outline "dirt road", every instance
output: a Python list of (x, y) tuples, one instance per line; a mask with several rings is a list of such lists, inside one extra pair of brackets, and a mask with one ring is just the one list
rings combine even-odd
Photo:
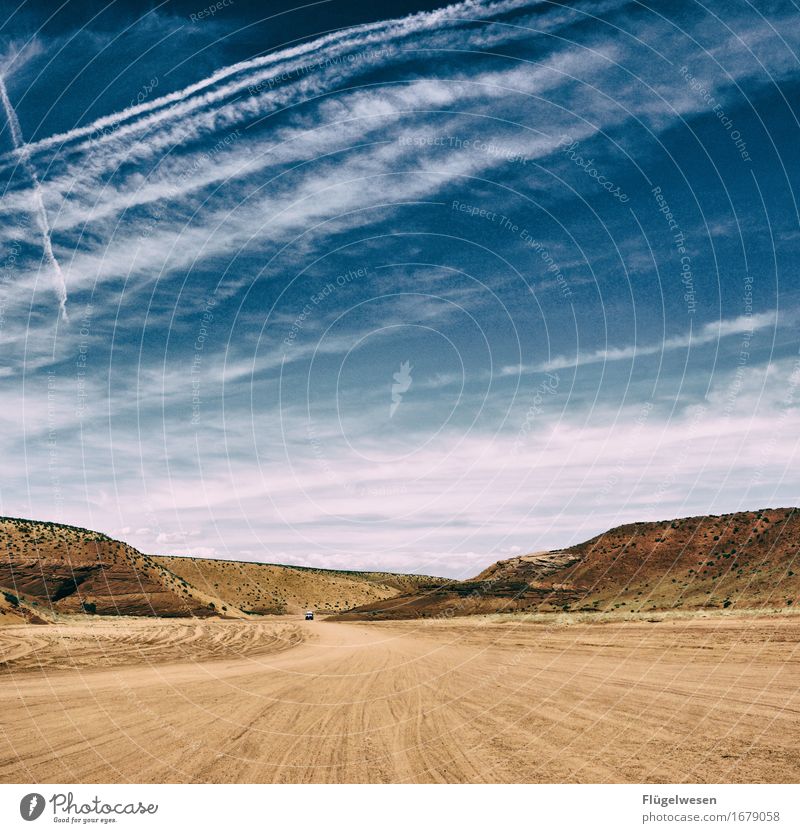
[(0, 630), (0, 776), (2, 782), (717, 782), (741, 781), (796, 782), (800, 779), (800, 617), (700, 619), (563, 626), (469, 620), (452, 622), (349, 624), (326, 622), (126, 622), (93, 625), (12, 627)]

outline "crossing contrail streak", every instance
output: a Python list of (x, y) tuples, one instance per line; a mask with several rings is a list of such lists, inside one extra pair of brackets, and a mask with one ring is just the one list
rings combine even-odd
[(19, 153), (19, 159), (28, 174), (33, 186), (33, 201), (34, 209), (33, 213), (42, 236), (43, 249), (45, 257), (53, 272), (55, 284), (55, 289), (59, 302), (60, 312), (65, 321), (68, 317), (66, 309), (67, 293), (66, 284), (63, 273), (54, 253), (51, 240), (51, 231), (43, 198), (43, 191), (35, 170), (30, 160), (30, 156), (22, 135), (21, 127), (16, 113), (9, 98), (4, 78), (0, 75), (0, 95), (10, 129), (12, 141), (15, 148)]
[[(85, 125), (30, 143), (28, 154), (52, 147), (62, 148), (73, 141), (85, 139), (94, 143), (98, 134), (103, 137), (114, 133), (119, 129), (145, 128), (152, 124), (184, 118), (186, 114), (247, 90), (251, 87), (276, 76), (281, 72), (296, 72), (300, 78), (314, 65), (321, 50), (332, 46), (351, 55), (374, 46), (378, 48), (416, 32), (435, 31), (448, 22), (455, 24), (476, 16), (496, 15), (529, 5), (533, 0), (502, 0), (487, 4), (474, 0), (466, 0), (435, 11), (416, 13), (403, 18), (364, 24), (341, 30), (275, 53), (239, 62), (221, 69), (198, 82), (153, 100), (134, 105)], [(5, 155), (0, 155), (0, 161), (5, 162)]]

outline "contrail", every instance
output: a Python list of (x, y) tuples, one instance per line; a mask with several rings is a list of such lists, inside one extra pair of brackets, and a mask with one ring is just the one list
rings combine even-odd
[[(101, 117), (92, 123), (41, 139), (28, 146), (28, 154), (56, 146), (60, 148), (69, 143), (86, 138), (91, 142), (94, 135), (117, 130), (120, 126), (145, 128), (154, 123), (182, 118), (187, 113), (241, 92), (259, 80), (247, 74), (261, 70), (264, 79), (277, 75), (284, 64), (293, 64), (300, 69), (300, 78), (318, 58), (313, 57), (328, 46), (353, 52), (365, 50), (373, 44), (386, 44), (417, 32), (436, 31), (447, 23), (455, 25), (474, 18), (483, 19), (530, 5), (534, 0), (502, 0), (487, 4), (478, 0), (465, 0), (432, 12), (420, 12), (404, 17), (354, 26), (272, 54), (242, 61), (218, 70), (211, 75), (186, 87), (155, 99), (130, 106), (114, 114)], [(0, 161), (5, 162), (5, 155), (0, 155)]]
[(54, 253), (51, 240), (51, 231), (43, 198), (43, 191), (35, 170), (30, 160), (30, 154), (23, 138), (20, 124), (16, 113), (9, 98), (4, 78), (0, 74), (0, 95), (10, 129), (13, 145), (18, 152), (20, 161), (28, 174), (33, 186), (34, 215), (41, 234), (45, 258), (52, 268), (55, 282), (55, 289), (59, 302), (60, 314), (64, 320), (69, 320), (66, 309), (67, 293), (66, 284), (63, 273)]

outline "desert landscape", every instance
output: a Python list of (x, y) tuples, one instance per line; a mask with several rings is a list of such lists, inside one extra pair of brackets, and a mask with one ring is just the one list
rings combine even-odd
[[(200, 833), (248, 827), (355, 833), (381, 826), (417, 833), (539, 827), (586, 833), (740, 822), (750, 829), (798, 829), (800, 770), (800, 157), (800, 20), (797, 2), (752, 3), (489, 0), (250, 2), (243, 0), (10, 0), (0, 29), (0, 796), (7, 795), (1, 831), (44, 817), (66, 824), (135, 821)], [(263, 785), (408, 784), (401, 801), (387, 802), (385, 789), (269, 788)], [(436, 790), (428, 784), (530, 785), (523, 789)]]
[[(796, 782), (800, 777), (798, 583), (793, 569), (800, 513), (791, 508), (622, 526), (573, 548), (505, 559), (466, 582), (379, 572), (353, 572), (146, 555), (106, 536), (72, 527), (9, 519), (1, 523), (5, 555), (0, 566), (0, 779), (4, 782), (512, 783), (527, 782)], [(307, 606), (319, 614), (312, 622), (301, 616)]]
[(754, 615), (587, 623), (555, 618), (545, 624), (488, 618), (367, 624), (293, 620), (257, 623), (206, 619), (197, 623), (119, 620), (110, 625), (16, 626), (2, 631), (4, 670), (0, 690), (0, 778), (5, 782), (263, 782), (268, 783), (461, 782), (796, 782), (800, 775), (798, 673), (799, 617)]

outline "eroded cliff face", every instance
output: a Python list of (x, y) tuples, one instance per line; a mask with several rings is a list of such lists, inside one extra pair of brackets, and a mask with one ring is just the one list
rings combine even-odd
[(800, 603), (800, 509), (785, 508), (622, 525), (568, 549), (520, 556), (495, 563), (470, 581), (432, 586), (379, 603), (362, 606), (348, 613), (345, 618), (362, 619), (436, 617), (502, 612), (575, 610), (588, 611), (637, 611), (716, 608), (787, 608)]
[(45, 615), (48, 610), (58, 613), (86, 613), (106, 615), (204, 616), (239, 613), (219, 599), (200, 591), (132, 547), (101, 534), (69, 526), (4, 518), (0, 523), (0, 586), (27, 604), (35, 602)]
[(251, 615), (298, 613), (310, 607), (321, 612), (337, 612), (429, 585), (436, 586), (447, 582), (441, 578), (390, 573), (332, 570), (248, 562), (145, 555), (126, 544), (99, 533), (63, 525), (7, 518), (0, 520), (0, 588), (9, 594), (0, 623), (51, 614), (133, 615), (138, 616), (246, 618)]

